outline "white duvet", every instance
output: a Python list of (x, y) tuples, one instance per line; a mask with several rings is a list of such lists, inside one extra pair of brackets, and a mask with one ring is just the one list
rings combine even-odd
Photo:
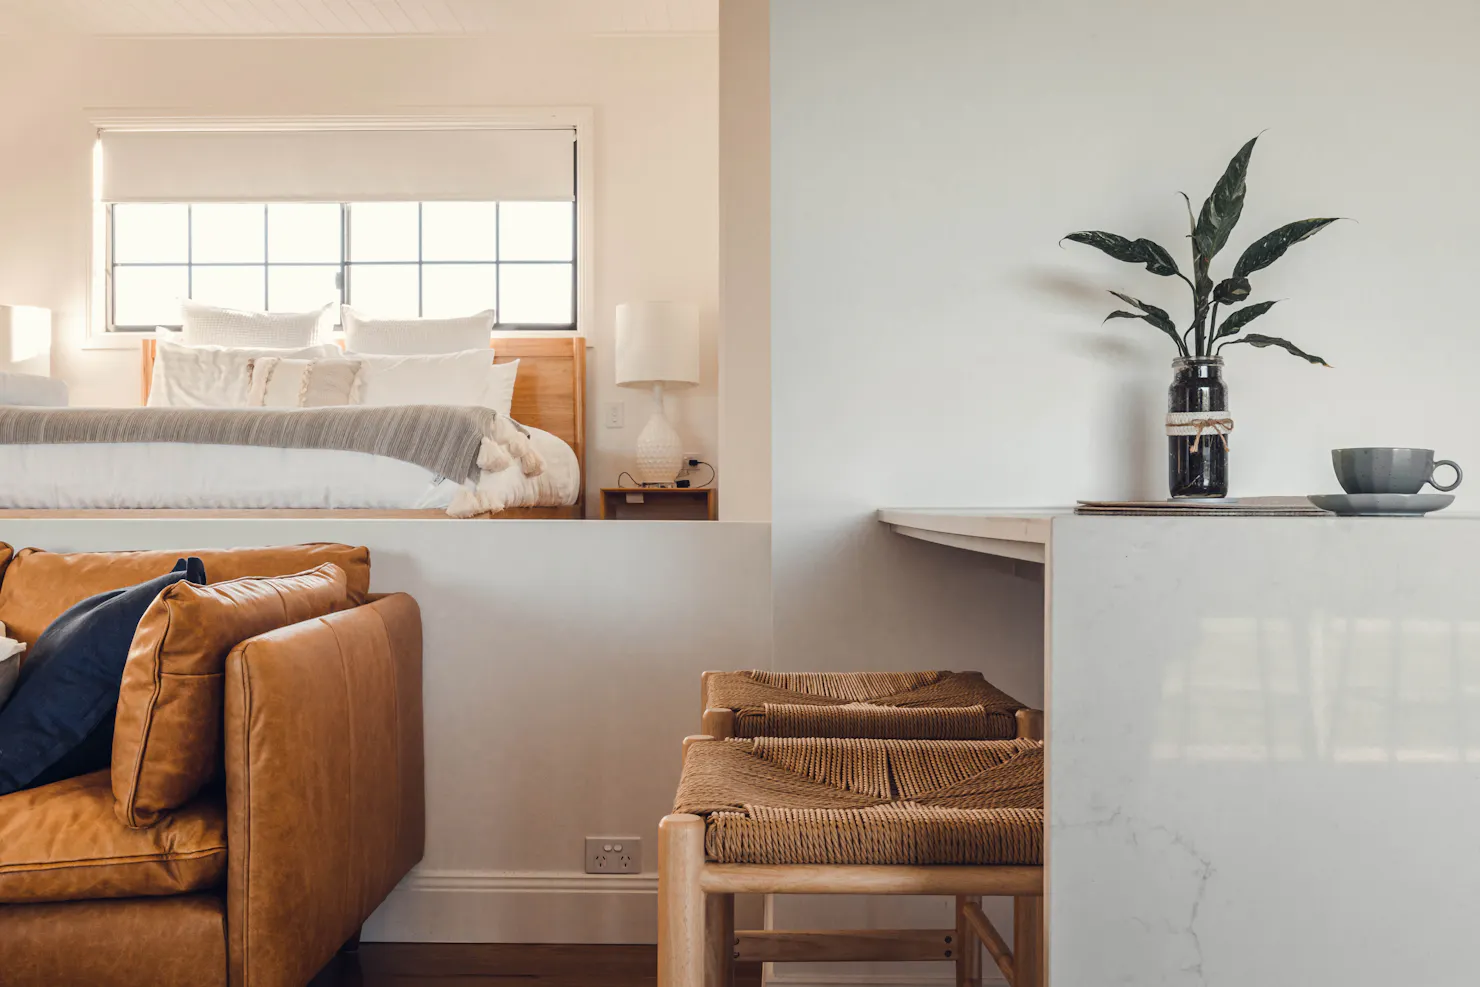
[[(464, 486), (407, 462), (358, 452), (285, 449), (199, 444), (100, 444), (0, 445), (0, 508), (67, 509), (345, 509), (447, 509)], [(482, 476), (477, 492), (507, 507), (568, 506), (578, 501), (581, 480), (578, 460), (569, 445), (551, 433), (529, 428), (531, 444), (544, 460), (543, 472), (526, 477), (518, 465)]]

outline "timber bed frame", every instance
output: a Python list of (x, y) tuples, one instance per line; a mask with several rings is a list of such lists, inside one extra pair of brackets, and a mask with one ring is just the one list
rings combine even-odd
[[(568, 506), (509, 508), (497, 514), (479, 516), (478, 520), (535, 519), (584, 519), (586, 463), (585, 437), (586, 341), (584, 336), (539, 337), (519, 335), (495, 337), (491, 343), (495, 350), (494, 364), (520, 360), (510, 415), (520, 423), (549, 432), (571, 445), (580, 465), (581, 484), (578, 502)], [(240, 519), (263, 518), (428, 519), (455, 520), (439, 509), (409, 510), (363, 509), (273, 509), (98, 509), (84, 510), (0, 509), (0, 519), (81, 518), (223, 518)], [(157, 351), (156, 339), (141, 339), (141, 403), (147, 403)]]

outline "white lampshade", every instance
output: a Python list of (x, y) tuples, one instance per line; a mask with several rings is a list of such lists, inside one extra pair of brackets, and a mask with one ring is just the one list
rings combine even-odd
[(51, 371), (50, 363), (52, 323), (52, 312), (48, 309), (30, 306), (16, 306), (0, 305), (0, 371), (48, 376)]
[(700, 382), (699, 312), (696, 306), (678, 302), (657, 301), (619, 304), (616, 315), (615, 360), (617, 385), (650, 386), (656, 383), (668, 385), (692, 385)]

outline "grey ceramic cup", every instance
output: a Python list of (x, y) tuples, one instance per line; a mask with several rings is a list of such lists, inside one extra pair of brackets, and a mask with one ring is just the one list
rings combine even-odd
[[(1434, 450), (1397, 447), (1368, 447), (1332, 450), (1333, 467), (1343, 489), (1350, 494), (1417, 494), (1426, 483), (1438, 490), (1447, 492), (1459, 486), (1463, 476), (1460, 466), (1450, 460), (1434, 460)], [(1444, 486), (1434, 481), (1434, 473), (1439, 466), (1447, 466), (1453, 469), (1455, 476), (1453, 483)]]

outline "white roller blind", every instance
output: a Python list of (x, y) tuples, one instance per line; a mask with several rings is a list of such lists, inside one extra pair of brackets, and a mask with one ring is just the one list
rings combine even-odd
[(349, 130), (232, 132), (102, 131), (102, 197), (107, 202), (304, 201), (572, 201), (575, 193), (573, 130)]

